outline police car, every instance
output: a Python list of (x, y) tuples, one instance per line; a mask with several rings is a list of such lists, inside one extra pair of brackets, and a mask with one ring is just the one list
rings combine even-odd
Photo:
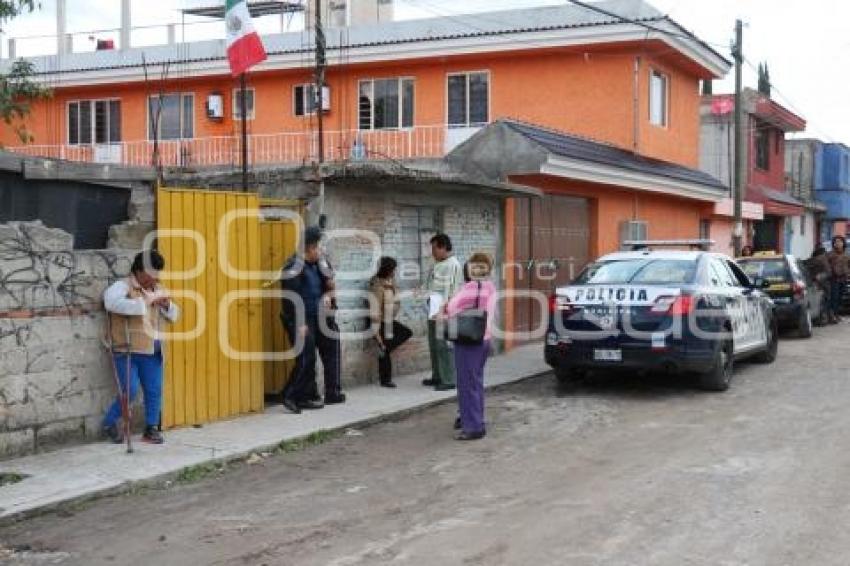
[[(550, 301), (550, 317), (545, 349), (546, 360), (563, 382), (590, 370), (662, 371), (672, 373), (691, 372), (699, 374), (702, 388), (715, 391), (728, 390), (735, 361), (749, 356), (762, 363), (772, 363), (777, 356), (778, 336), (773, 303), (763, 290), (767, 283), (750, 280), (737, 264), (727, 256), (705, 251), (712, 242), (703, 240), (626, 242), (635, 250), (608, 254), (586, 267), (571, 285), (557, 289)], [(684, 246), (687, 250), (663, 249)]]

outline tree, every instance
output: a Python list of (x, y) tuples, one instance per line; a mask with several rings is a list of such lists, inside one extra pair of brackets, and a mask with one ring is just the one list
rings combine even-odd
[(769, 71), (767, 63), (762, 64), (760, 63), (758, 67), (758, 91), (763, 94), (769, 97), (771, 96), (771, 85)]
[[(0, 74), (0, 119), (13, 129), (24, 144), (34, 140), (26, 129), (24, 121), (31, 111), (31, 105), (33, 101), (49, 97), (51, 92), (33, 80), (34, 68), (31, 62), (20, 59), (13, 62), (10, 67)], [(0, 30), (11, 19), (25, 12), (30, 12), (41, 6), (34, 0), (0, 0)]]

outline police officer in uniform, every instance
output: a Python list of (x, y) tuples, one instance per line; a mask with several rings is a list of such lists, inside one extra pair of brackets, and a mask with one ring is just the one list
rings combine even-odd
[(345, 403), (345, 395), (341, 392), (339, 331), (336, 321), (336, 302), (333, 296), (335, 285), (333, 271), (327, 259), (323, 257), (319, 245), (323, 234), (319, 227), (308, 227), (304, 235), (304, 255), (296, 255), (288, 259), (282, 270), (281, 287), (289, 295), (282, 298), (281, 320), (293, 347), (301, 346), (290, 380), (282, 393), (283, 405), (293, 413), (300, 413), (302, 409), (319, 409), (323, 407), (316, 380), (316, 353), (317, 349), (324, 367), (325, 404)]

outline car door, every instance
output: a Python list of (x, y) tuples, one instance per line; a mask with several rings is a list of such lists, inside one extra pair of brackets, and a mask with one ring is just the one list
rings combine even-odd
[(731, 278), (730, 283), (736, 296), (741, 298), (740, 303), (742, 310), (741, 316), (743, 325), (742, 333), (745, 337), (742, 350), (749, 350), (765, 346), (767, 342), (767, 329), (764, 308), (765, 297), (761, 291), (750, 286), (750, 281), (740, 267), (730, 260), (724, 260), (723, 263)]
[(722, 259), (713, 256), (709, 262), (709, 284), (719, 296), (724, 310), (731, 324), (734, 346), (736, 354), (742, 348), (746, 348), (749, 340), (744, 315), (744, 304), (745, 298), (736, 290), (731, 276)]
[(806, 288), (805, 291), (806, 299), (805, 303), (809, 310), (813, 319), (817, 319), (821, 316), (822, 304), (822, 293), (812, 276), (811, 271), (804, 261), (792, 257), (788, 259), (791, 263), (793, 275), (804, 283)]

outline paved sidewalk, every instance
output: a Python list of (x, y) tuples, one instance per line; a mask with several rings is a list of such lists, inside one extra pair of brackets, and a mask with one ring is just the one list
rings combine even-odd
[[(371, 385), (347, 389), (348, 403), (294, 416), (278, 405), (261, 414), (206, 425), (201, 428), (187, 428), (167, 432), (165, 445), (153, 446), (136, 442), (134, 454), (126, 454), (123, 447), (103, 442), (77, 446), (0, 463), (0, 472), (28, 475), (23, 481), (0, 487), (0, 519), (6, 520), (54, 507), (60, 504), (130, 488), (134, 484), (162, 480), (188, 467), (243, 458), (253, 453), (271, 450), (283, 441), (301, 439), (314, 432), (346, 429), (455, 398), (454, 392), (440, 393), (421, 386), (421, 380), (430, 374), (423, 373), (397, 378), (399, 388), (393, 390)], [(491, 359), (486, 370), (487, 387), (492, 387), (518, 381), (548, 371), (542, 357), (542, 345), (529, 345)]]

